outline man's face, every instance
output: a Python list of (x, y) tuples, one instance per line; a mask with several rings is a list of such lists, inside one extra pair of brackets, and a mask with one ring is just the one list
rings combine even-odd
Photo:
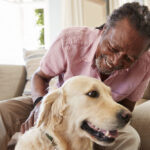
[(96, 65), (99, 71), (104, 74), (110, 74), (116, 70), (128, 68), (134, 63), (145, 50), (148, 44), (148, 40), (139, 34), (129, 23), (127, 19), (123, 19), (123, 20), (117, 22), (115, 26), (108, 29), (107, 28), (107, 27), (103, 29), (101, 36), (100, 42), (97, 50), (96, 57)]

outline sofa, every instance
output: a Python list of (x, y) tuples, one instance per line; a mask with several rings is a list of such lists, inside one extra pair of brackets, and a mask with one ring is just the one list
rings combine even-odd
[[(24, 56), (25, 64), (23, 65), (0, 65), (0, 84), (1, 88), (0, 93), (0, 101), (13, 98), (20, 96), (26, 96), (31, 95), (30, 81), (33, 73), (38, 67), (40, 63), (41, 58), (42, 58), (46, 51), (47, 50), (41, 49), (39, 50), (34, 50), (32, 51), (24, 50)], [(150, 150), (150, 140), (149, 142), (150, 134), (150, 101), (149, 103), (150, 95), (150, 84), (149, 84), (142, 99), (138, 101), (133, 112), (133, 115), (131, 123), (138, 132), (141, 138), (141, 150)], [(51, 81), (50, 85), (51, 87), (56, 88), (56, 84), (57, 78), (55, 78)]]

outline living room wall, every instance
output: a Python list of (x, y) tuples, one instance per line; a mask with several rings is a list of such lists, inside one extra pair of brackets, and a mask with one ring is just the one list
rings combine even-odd
[(85, 26), (93, 27), (98, 26), (99, 26), (104, 23), (106, 22), (106, 17), (107, 19), (106, 12), (106, 1), (102, 0), (84, 0), (83, 3), (83, 18), (84, 22), (83, 20)]

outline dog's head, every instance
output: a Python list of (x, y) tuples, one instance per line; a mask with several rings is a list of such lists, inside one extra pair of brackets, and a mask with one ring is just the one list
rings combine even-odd
[[(37, 123), (38, 126), (42, 124), (47, 127), (49, 124), (53, 124), (53, 127), (60, 124), (65, 121), (68, 133), (75, 133), (79, 135), (77, 136), (83, 137), (87, 137), (98, 144), (103, 145), (108, 145), (114, 142), (117, 135), (117, 131), (125, 126), (129, 121), (131, 117), (131, 113), (124, 107), (117, 103), (112, 99), (111, 92), (110, 88), (104, 84), (99, 80), (89, 77), (81, 76), (77, 76), (70, 79), (60, 88), (51, 93), (47, 94), (43, 100), (42, 109), (40, 116)], [(51, 119), (48, 117), (51, 116)]]

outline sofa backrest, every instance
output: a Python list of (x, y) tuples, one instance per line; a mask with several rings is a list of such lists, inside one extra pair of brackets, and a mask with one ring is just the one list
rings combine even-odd
[(20, 65), (0, 65), (0, 100), (3, 100), (11, 98), (18, 96), (21, 96), (25, 85), (26, 79), (26, 74), (25, 67)]

